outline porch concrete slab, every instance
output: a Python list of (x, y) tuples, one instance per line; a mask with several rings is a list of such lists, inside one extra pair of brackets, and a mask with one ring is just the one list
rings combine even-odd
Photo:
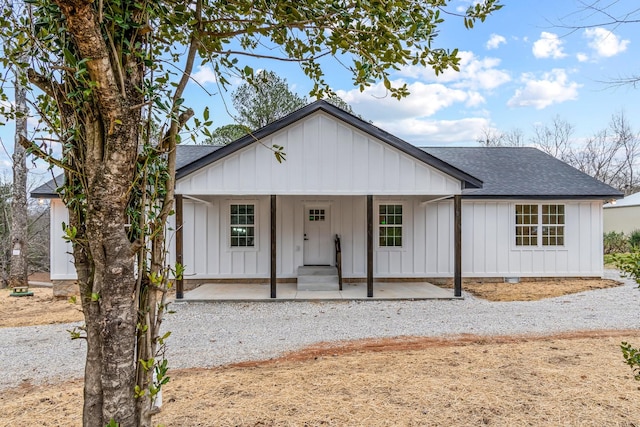
[(270, 298), (270, 287), (267, 283), (258, 284), (216, 283), (204, 284), (193, 290), (185, 292), (182, 301), (189, 302), (222, 301), (289, 301), (293, 300), (306, 301), (333, 300), (407, 300), (430, 299), (459, 299), (454, 296), (453, 289), (444, 289), (426, 282), (374, 282), (374, 298), (367, 298), (367, 283), (344, 283), (342, 291), (312, 291), (298, 290), (296, 283), (281, 283), (277, 285), (275, 299)]

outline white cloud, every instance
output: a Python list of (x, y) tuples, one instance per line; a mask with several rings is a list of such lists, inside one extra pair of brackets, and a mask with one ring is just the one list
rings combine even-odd
[(506, 44), (506, 38), (500, 35), (496, 34), (491, 34), (490, 38), (489, 39), (486, 44), (486, 48), (490, 50), (493, 49), (497, 49), (500, 45), (501, 44)]
[(555, 69), (550, 72), (544, 74), (539, 80), (531, 73), (523, 74), (521, 79), (524, 84), (523, 88), (517, 89), (514, 95), (506, 104), (510, 107), (533, 107), (537, 109), (542, 109), (551, 105), (571, 100), (575, 100), (578, 96), (578, 90), (582, 85), (570, 81), (565, 70), (561, 69)]
[[(477, 111), (477, 107), (486, 103), (485, 98), (478, 91), (457, 89), (436, 83), (415, 82), (407, 85), (410, 95), (399, 101), (389, 96), (383, 84), (377, 84), (361, 92), (357, 89), (336, 91), (339, 96), (352, 106), (356, 112), (379, 127), (415, 145), (462, 143), (473, 143), (480, 130), (488, 125), (489, 119), (482, 117), (473, 117), (460, 120), (436, 120), (428, 118), (444, 109), (457, 105)], [(405, 80), (397, 80), (392, 82), (395, 86), (402, 84)], [(474, 116), (483, 116), (483, 113), (478, 113)]]
[(547, 32), (542, 32), (539, 39), (533, 43), (532, 52), (536, 58), (552, 58), (557, 59), (567, 56), (563, 51), (562, 45), (563, 43), (556, 34)]
[(204, 66), (200, 65), (195, 73), (191, 74), (192, 79), (201, 85), (205, 86), (210, 83), (217, 83), (217, 77), (213, 69), (209, 64)]
[(455, 144), (467, 144), (474, 143), (482, 130), (490, 126), (490, 122), (487, 118), (473, 117), (459, 120), (430, 120), (411, 118), (393, 121), (382, 121), (374, 122), (375, 125), (417, 146)]
[(583, 53), (578, 53), (576, 56), (577, 60), (580, 62), (585, 62), (589, 60), (589, 56), (587, 54)]
[(477, 92), (472, 91), (467, 93), (468, 97), (467, 102), (466, 100), (465, 105), (468, 107), (477, 107), (481, 105), (481, 104), (485, 104), (486, 102), (485, 98), (478, 92)]
[(462, 51), (458, 53), (460, 60), (460, 72), (450, 69), (437, 76), (432, 69), (428, 67), (414, 66), (405, 67), (397, 74), (413, 78), (441, 83), (452, 83), (455, 88), (463, 89), (486, 90), (492, 90), (512, 80), (509, 73), (504, 70), (498, 68), (500, 64), (500, 59), (488, 57), (480, 59), (475, 56), (472, 52), (466, 51)]
[[(381, 120), (403, 119), (409, 117), (419, 118), (432, 116), (441, 109), (449, 107), (457, 103), (466, 103), (469, 107), (485, 102), (481, 95), (473, 92), (469, 93), (463, 90), (451, 88), (441, 84), (427, 84), (420, 82), (415, 82), (407, 85), (411, 95), (399, 101), (388, 94), (381, 82), (360, 92), (357, 88), (347, 91), (339, 90), (335, 92), (356, 111), (368, 120), (376, 121)], [(391, 82), (395, 87), (404, 83), (403, 79)]]
[(626, 50), (630, 40), (621, 40), (612, 32), (603, 28), (586, 28), (583, 36), (589, 40), (588, 46), (596, 52), (598, 56), (605, 57), (612, 57)]

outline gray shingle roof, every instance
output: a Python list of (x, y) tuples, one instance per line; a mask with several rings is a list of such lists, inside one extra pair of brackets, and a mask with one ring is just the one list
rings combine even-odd
[(582, 198), (609, 199), (622, 197), (622, 193), (563, 162), (537, 149), (529, 147), (422, 147), (424, 151), (482, 180), (484, 187), (477, 189), (468, 189), (463, 192), (464, 198), (487, 198), (491, 197), (508, 198)]
[[(221, 146), (203, 145), (178, 145), (176, 152), (176, 169), (178, 170), (221, 148)], [(31, 192), (31, 197), (43, 197), (47, 198), (52, 197), (57, 197), (56, 188), (64, 183), (63, 175), (58, 175), (55, 178), (40, 186)]]
[[(519, 198), (610, 199), (623, 197), (619, 191), (534, 148), (524, 147), (430, 147), (418, 148), (324, 101), (316, 101), (271, 124), (225, 146), (196, 145), (181, 145), (177, 147), (177, 178), (182, 177), (254, 143), (255, 138), (263, 138), (299, 120), (316, 111), (321, 110), (336, 117), (404, 152), (464, 182), (467, 188), (463, 191), (464, 198)], [(31, 192), (32, 197), (56, 197), (54, 179)], [(58, 186), (62, 183), (61, 177), (57, 177)]]

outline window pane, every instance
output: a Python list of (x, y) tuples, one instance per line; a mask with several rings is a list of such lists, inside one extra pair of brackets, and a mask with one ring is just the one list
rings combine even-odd
[(402, 205), (379, 205), (379, 243), (381, 247), (398, 247), (402, 246)]
[(231, 247), (250, 247), (254, 246), (254, 237), (255, 229), (253, 225), (255, 221), (255, 206), (252, 204), (230, 204), (230, 243)]
[(539, 218), (538, 215), (538, 205), (528, 205), (516, 205), (515, 208), (516, 225), (515, 242), (516, 246), (532, 246), (537, 245), (537, 234), (538, 232), (537, 227)]
[(542, 209), (548, 213), (544, 215), (543, 214), (542, 223), (546, 225), (542, 231), (543, 235), (542, 246), (556, 246), (564, 244), (564, 226), (565, 222), (564, 213), (564, 205), (558, 205), (554, 204), (552, 205), (542, 205)]

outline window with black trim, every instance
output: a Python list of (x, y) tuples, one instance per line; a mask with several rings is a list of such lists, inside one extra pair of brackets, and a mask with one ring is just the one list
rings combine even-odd
[(402, 218), (403, 212), (402, 205), (396, 204), (387, 204), (383, 205), (379, 205), (379, 247), (402, 247), (402, 231), (403, 233)]
[(255, 204), (230, 204), (230, 247), (254, 247), (255, 243)]
[(517, 204), (515, 207), (515, 242), (516, 246), (564, 246), (565, 211), (565, 206), (561, 204)]

